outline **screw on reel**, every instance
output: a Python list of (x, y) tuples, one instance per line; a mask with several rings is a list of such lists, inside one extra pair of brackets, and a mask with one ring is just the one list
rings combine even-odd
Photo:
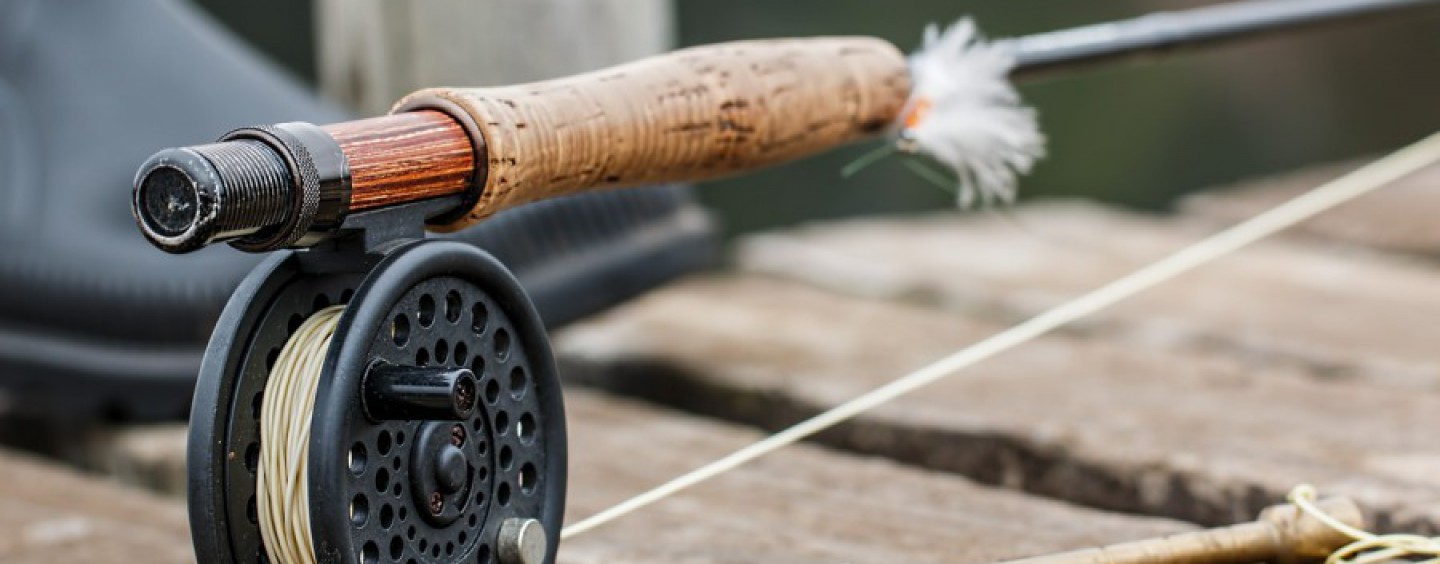
[(232, 296), (206, 352), (192, 411), (189, 445), (189, 497), (192, 533), (198, 558), (207, 562), (271, 562), (258, 524), (256, 475), (261, 450), (260, 416), (266, 382), (281, 349), (309, 316), (332, 305), (345, 305), (323, 364), (311, 416), (307, 476), (311, 534), (317, 561), (341, 563), (418, 562), (553, 562), (564, 505), (566, 453), (562, 397), (546, 333), (525, 292), (504, 265), (481, 250), (460, 242), (395, 238), (397, 219), (393, 214), (381, 222), (395, 230), (375, 229), (329, 248), (277, 253), (257, 267)]

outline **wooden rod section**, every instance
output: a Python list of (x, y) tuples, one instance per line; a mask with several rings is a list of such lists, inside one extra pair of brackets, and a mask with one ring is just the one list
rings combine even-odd
[(321, 126), (339, 145), (349, 165), (351, 180), (350, 211), (362, 211), (419, 200), (465, 193), (475, 175), (476, 150), (469, 137), (457, 122), (441, 112), (425, 110)]

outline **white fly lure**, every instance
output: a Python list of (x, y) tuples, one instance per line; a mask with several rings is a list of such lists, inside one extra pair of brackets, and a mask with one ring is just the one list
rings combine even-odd
[(896, 125), (897, 147), (902, 152), (925, 155), (948, 167), (958, 179), (957, 202), (964, 209), (977, 203), (1013, 202), (1019, 176), (1026, 174), (1045, 153), (1045, 136), (1040, 132), (1035, 110), (1025, 105), (1007, 78), (1016, 61), (1008, 44), (986, 42), (968, 17), (949, 26), (943, 33), (933, 23), (925, 30), (922, 48), (910, 56), (913, 90)]

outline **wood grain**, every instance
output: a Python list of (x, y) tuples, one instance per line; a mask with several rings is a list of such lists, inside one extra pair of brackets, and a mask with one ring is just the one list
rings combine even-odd
[[(1440, 355), (1436, 354), (1435, 327), (1440, 315), (1440, 294), (1434, 267), (1409, 257), (1394, 257), (1355, 248), (1354, 244), (1379, 244), (1379, 240), (1352, 238), (1348, 248), (1326, 248), (1341, 237), (1337, 230), (1317, 245), (1312, 235), (1326, 216), (1361, 218), (1361, 210), (1377, 212), (1385, 190), (1329, 213), (1287, 236), (1266, 241), (1143, 294), (1077, 326), (1075, 331), (1145, 347), (1177, 347), (1226, 352), (1260, 366), (1302, 366), (1326, 377), (1432, 391), (1440, 387)], [(1219, 229), (1213, 220), (1128, 213), (1079, 202), (1040, 202), (1015, 209), (1011, 217), (938, 214), (922, 218), (854, 220), (747, 238), (737, 252), (738, 267), (757, 274), (799, 280), (850, 295), (888, 297), (1012, 324), (1116, 278)], [(1418, 193), (1438, 187), (1423, 182), (1416, 188), (1396, 187), (1416, 196), (1408, 200), (1417, 215), (1440, 204), (1427, 204)], [(1393, 210), (1368, 218), (1370, 224), (1419, 225)], [(1408, 243), (1397, 230), (1386, 245), (1420, 248), (1425, 234), (1411, 230)]]
[[(1433, 429), (1440, 428), (1440, 393), (1408, 383), (1342, 376), (1296, 363), (1270, 363), (1211, 337), (1187, 346), (1183, 329), (1210, 314), (1198, 307), (1271, 317), (1270, 326), (1303, 333), (1338, 318), (1354, 325), (1352, 334), (1399, 338), (1410, 333), (1430, 336), (1432, 356), (1435, 313), (1426, 324), (1396, 313), (1387, 302), (1423, 309), (1440, 281), (1440, 271), (1429, 269), (1427, 286), (1392, 286), (1389, 293), (1361, 285), (1378, 315), (1364, 315), (1332, 292), (1329, 308), (1287, 298), (1308, 292), (1274, 273), (1318, 271), (1304, 266), (1327, 253), (1319, 248), (1256, 248), (1230, 258), (1244, 270), (1212, 265), (1209, 291), (1200, 287), (1207, 271), (1192, 272), (1184, 294), (1157, 287), (1161, 300), (1138, 298), (1128, 305), (1130, 320), (1149, 314), (1155, 322), (1134, 326), (1129, 337), (1098, 325), (1048, 336), (867, 413), (819, 438), (830, 446), (894, 459), (1087, 506), (1217, 525), (1249, 519), (1301, 481), (1315, 484), (1323, 494), (1354, 498), (1379, 529), (1427, 534), (1440, 530), (1440, 463)], [(553, 343), (568, 378), (773, 430), (840, 403), (1011, 326), (1011, 322), (929, 305), (920, 290), (872, 300), (803, 284), (754, 275), (685, 280), (557, 333)], [(949, 265), (950, 289), (969, 283), (995, 304), (1042, 299), (1028, 287), (975, 276), (981, 266), (1017, 273), (1033, 261), (1032, 280), (1081, 274), (1079, 269), (1017, 243), (1028, 237), (1080, 249), (1083, 237), (1058, 238), (1048, 231), (1019, 232), (1011, 223), (989, 235), (910, 220), (890, 222), (891, 234), (847, 224), (898, 255), (927, 256)], [(896, 261), (880, 261), (856, 247), (825, 246), (812, 237), (806, 254), (791, 252), (792, 262), (806, 265), (816, 255), (868, 266), (833, 276), (904, 281)], [(1308, 348), (1310, 352), (1359, 362), (1377, 353), (1378, 338)], [(1376, 263), (1349, 256), (1357, 277), (1386, 277)], [(1210, 290), (1236, 298), (1227, 304), (1200, 301)], [(967, 271), (943, 260), (948, 253), (980, 266)], [(1015, 215), (1027, 227), (1045, 225), (1022, 211)], [(1242, 334), (1246, 324), (1231, 317), (1223, 326)], [(1188, 297), (1196, 308), (1164, 309)], [(1273, 269), (1259, 270), (1255, 258), (1275, 263)], [(980, 253), (956, 242), (976, 240)], [(1121, 231), (1114, 220), (1101, 230)]]
[[(116, 564), (141, 562), (161, 564), (185, 564), (194, 562), (183, 501), (177, 498), (164, 498), (122, 487), (115, 483), (6, 449), (0, 449), (0, 539), (0, 561), (9, 564), (31, 564), (69, 562)], [(183, 456), (176, 461), (183, 468)]]
[[(1395, 182), (1382, 190), (1352, 202), (1287, 231), (1282, 237), (1368, 247), (1432, 259), (1440, 257), (1440, 222), (1435, 221), (1440, 205), (1440, 166), (1435, 166)], [(1208, 190), (1197, 192), (1183, 200), (1180, 207), (1187, 219), (1200, 222), (1214, 229), (1238, 222), (1359, 167), (1362, 163), (1357, 161), (1308, 167), (1297, 171), (1241, 183), (1223, 190)]]
[[(561, 544), (560, 564), (663, 563), (667, 564), (982, 563), (1182, 532), (1194, 527), (1170, 520), (1107, 513), (979, 485), (962, 478), (907, 467), (876, 458), (854, 456), (808, 445), (797, 445)], [(566, 516), (573, 522), (761, 438), (758, 431), (621, 400), (577, 386), (565, 389), (571, 459)]]
[(474, 175), (476, 150), (461, 126), (445, 114), (435, 111), (418, 111), (328, 125), (323, 127), (340, 145), (349, 163), (352, 181), (351, 211), (359, 211), (437, 197), (462, 193), (468, 188)]
[[(976, 484), (966, 479), (800, 444), (561, 545), (560, 564), (893, 563), (980, 563), (1188, 531), (1194, 526), (1170, 520), (1108, 513)], [(186, 432), (183, 424), (118, 428), (102, 456), (118, 461), (104, 470), (147, 468), (146, 484), (181, 486), (160, 499), (0, 448), (0, 554), (0, 562), (26, 564), (83, 563), (96, 564), (193, 562), (185, 524), (184, 501)], [(566, 515), (572, 522), (762, 437), (759, 431), (621, 399), (573, 385), (565, 390), (570, 467)]]

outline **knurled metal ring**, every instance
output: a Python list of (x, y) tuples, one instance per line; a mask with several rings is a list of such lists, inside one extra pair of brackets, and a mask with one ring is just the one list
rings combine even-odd
[(301, 122), (292, 122), (273, 125), (240, 128), (226, 134), (219, 140), (254, 139), (270, 145), (282, 156), (290, 170), (294, 184), (292, 212), (286, 222), (231, 242), (235, 248), (249, 252), (260, 252), (295, 246), (303, 246), (321, 238), (340, 225), (348, 209), (350, 197), (350, 174), (343, 152), (333, 138), (315, 125)]

